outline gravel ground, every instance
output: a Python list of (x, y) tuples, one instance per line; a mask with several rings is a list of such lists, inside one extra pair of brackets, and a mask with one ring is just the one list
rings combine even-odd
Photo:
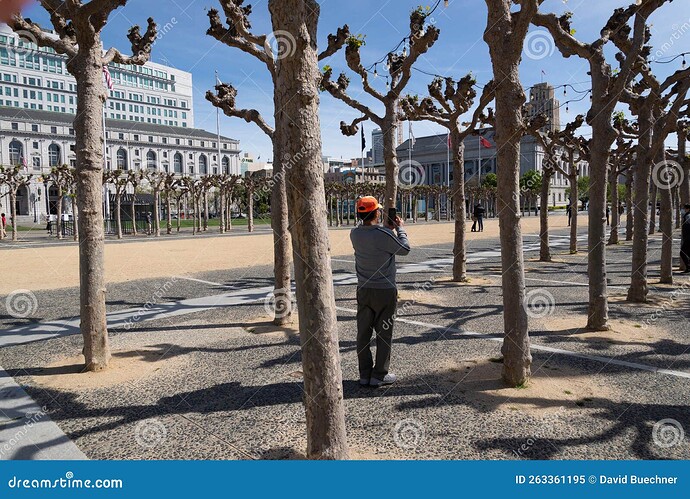
[[(668, 448), (653, 441), (654, 424), (666, 419), (675, 420), (690, 433), (690, 379), (540, 351), (533, 351), (533, 373), (572, 384), (572, 397), (558, 397), (540, 392), (539, 383), (515, 392), (529, 400), (531, 408), (521, 401), (498, 397), (493, 390), (468, 391), (444, 368), (453, 362), (494, 360), (500, 356), (500, 341), (457, 333), (456, 329), (494, 335), (502, 330), (502, 315), (499, 259), (495, 257), (469, 265), (470, 275), (485, 278), (465, 287), (441, 281), (448, 273), (414, 273), (398, 275), (402, 294), (420, 298), (405, 308), (404, 319), (439, 325), (435, 329), (403, 322), (396, 323), (392, 369), (401, 378), (395, 386), (380, 389), (362, 388), (357, 383), (354, 314), (341, 309), (338, 315), (348, 435), (354, 458), (446, 459), (690, 459), (688, 438)], [(116, 385), (85, 390), (56, 389), (43, 386), (40, 378), (53, 372), (45, 366), (80, 352), (80, 336), (70, 336), (0, 349), (0, 363), (40, 405), (48, 405), (51, 417), (88, 457), (96, 459), (197, 459), (300, 458), (305, 448), (299, 340), (294, 335), (252, 333), (245, 326), (265, 314), (263, 304), (222, 308), (142, 323), (132, 331), (111, 331), (113, 350), (161, 366), (158, 370)], [(666, 336), (654, 342), (593, 341), (574, 334), (549, 333), (544, 326), (552, 315), (531, 320), (532, 343), (690, 373), (690, 303), (687, 292), (688, 278), (680, 278), (675, 287), (685, 286), (686, 294), (671, 295), (671, 288), (652, 287), (657, 306), (633, 306), (612, 302), (611, 319), (660, 328)], [(272, 284), (270, 266), (193, 274), (200, 281), (179, 280), (169, 287), (165, 278), (110, 284), (108, 291), (109, 311), (142, 306), (157, 290), (164, 289), (164, 301), (207, 296), (229, 291), (224, 286), (251, 288)], [(571, 283), (586, 283), (586, 255), (566, 256), (560, 248), (553, 263), (537, 263), (534, 252), (526, 254), (528, 283), (528, 290), (552, 296), (553, 316), (572, 317), (572, 328), (584, 326), (588, 288)], [(78, 315), (78, 289), (36, 292), (40, 315), (32, 321), (66, 319)], [(629, 242), (609, 249), (609, 276), (612, 286), (625, 287), (629, 276)], [(417, 250), (401, 264), (450, 257), (450, 245), (432, 245)], [(342, 309), (355, 309), (354, 286), (336, 286), (336, 301)], [(650, 280), (658, 279), (659, 238), (651, 238)], [(471, 252), (497, 249), (495, 238), (472, 242)], [(344, 257), (333, 262), (335, 273), (351, 273), (354, 265)], [(29, 323), (3, 315), (0, 326), (6, 329)], [(584, 380), (595, 395), (580, 398), (578, 382)], [(657, 426), (659, 439), (672, 438), (672, 426)], [(673, 304), (653, 317), (660, 303)]]

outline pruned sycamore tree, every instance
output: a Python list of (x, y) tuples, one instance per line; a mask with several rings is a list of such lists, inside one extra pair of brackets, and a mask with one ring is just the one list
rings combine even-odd
[[(529, 380), (532, 360), (528, 330), (528, 319), (525, 304), (525, 284), (523, 246), (519, 203), (520, 155), (520, 140), (525, 131), (526, 124), (523, 115), (523, 109), (526, 99), (519, 75), (519, 68), (524, 42), (531, 22), (538, 9), (538, 0), (485, 0), (488, 10), (487, 26), (483, 37), (488, 46), (492, 62), (495, 99), (495, 122), (498, 171), (497, 207), (499, 219), (502, 272), (504, 333), (502, 352), (504, 358), (502, 377), (510, 387), (521, 386)], [(513, 10), (514, 4), (518, 4), (519, 9)]]
[(10, 218), (12, 225), (12, 241), (18, 241), (17, 203), (17, 194), (19, 189), (25, 186), (28, 186), (33, 176), (23, 172), (26, 168), (21, 165), (6, 166), (0, 165), (0, 185), (5, 185), (8, 189), (10, 205)]
[(347, 459), (348, 453), (344, 413), (342, 376), (329, 244), (322, 160), (322, 149), (319, 113), (319, 83), (322, 77), (318, 65), (317, 34), (320, 6), (315, 0), (269, 0), (268, 4), (274, 33), (283, 33), (294, 42), (295, 50), (278, 59), (276, 65), (276, 104), (277, 112), (276, 129), (281, 128), (285, 134), (285, 153), (301, 161), (294, 161), (291, 168), (286, 168), (286, 181), (291, 234), (292, 238), (304, 384), (304, 397), (307, 431), (307, 459)]
[(370, 74), (361, 61), (361, 47), (365, 44), (362, 36), (348, 36), (345, 45), (345, 58), (348, 68), (361, 78), (363, 91), (383, 106), (383, 114), (379, 114), (347, 93), (350, 81), (345, 73), (341, 73), (336, 80), (332, 80), (333, 70), (329, 65), (324, 68), (320, 87), (334, 97), (361, 113), (361, 117), (355, 119), (349, 124), (341, 121), (340, 126), (343, 135), (353, 136), (358, 133), (360, 123), (370, 120), (382, 130), (383, 150), (386, 178), (386, 187), (385, 204), (386, 208), (396, 206), (399, 166), (396, 148), (396, 133), (400, 124), (400, 99), (411, 78), (413, 66), (417, 60), (431, 48), (438, 39), (439, 29), (427, 23), (428, 12), (420, 6), (410, 13), (409, 33), (403, 43), (408, 42), (409, 52), (406, 46), (402, 52), (391, 52), (387, 54), (385, 66), (389, 79), (385, 93), (375, 88), (370, 80)]
[(401, 101), (401, 108), (405, 119), (416, 121), (433, 121), (449, 130), (453, 164), (453, 181), (452, 194), (455, 211), (455, 221), (453, 280), (457, 282), (467, 282), (466, 247), (465, 233), (466, 229), (466, 206), (464, 172), (464, 140), (476, 131), (477, 125), (482, 120), (484, 108), (493, 100), (493, 82), (489, 82), (484, 88), (476, 108), (469, 123), (461, 123), (460, 118), (472, 108), (477, 94), (474, 88), (476, 79), (470, 74), (457, 81), (450, 78), (435, 78), (428, 87), (429, 95), (421, 100), (416, 96), (406, 96)]
[[(637, 119), (637, 140), (634, 191), (634, 222), (632, 256), (631, 283), (627, 296), (627, 301), (639, 303), (647, 301), (648, 289), (648, 249), (650, 212), (648, 207), (650, 199), (650, 189), (658, 188), (664, 210), (668, 211), (668, 218), (664, 220), (666, 237), (662, 237), (662, 272), (662, 281), (672, 281), (670, 262), (672, 255), (671, 199), (671, 186), (664, 184), (668, 177), (667, 164), (664, 157), (664, 144), (669, 134), (676, 129), (681, 110), (688, 107), (686, 98), (690, 85), (690, 68), (677, 71), (661, 82), (653, 75), (645, 58), (638, 61), (640, 79), (631, 87), (624, 89), (622, 98), (630, 107), (631, 112)], [(653, 198), (652, 211), (655, 212), (656, 202)]]
[[(620, 215), (619, 206), (621, 203), (619, 196), (619, 179), (622, 175), (628, 177), (631, 173), (631, 169), (634, 163), (634, 157), (635, 147), (632, 140), (626, 140), (627, 136), (624, 130), (620, 130), (615, 143), (617, 148), (611, 150), (608, 184), (608, 188), (610, 199), (610, 231), (607, 245), (615, 245), (619, 244), (620, 236)], [(625, 126), (627, 120), (625, 120), (620, 117), (614, 117), (614, 120), (619, 122), (614, 126), (621, 127)]]
[[(254, 123), (270, 138), (273, 148), (273, 176), (271, 180), (271, 220), (274, 242), (274, 301), (281, 304), (279, 312), (277, 306), (273, 322), (278, 325), (291, 322), (291, 245), (289, 229), (286, 187), (286, 169), (292, 167), (293, 163), (301, 160), (300, 154), (293, 159), (285, 151), (285, 132), (278, 125), (279, 121), (277, 116), (281, 109), (281, 103), (277, 101), (280, 94), (277, 90), (277, 62), (294, 50), (294, 41), (283, 33), (274, 33), (270, 36), (252, 33), (249, 17), (252, 10), (250, 5), (244, 6), (242, 0), (220, 0), (221, 7), (226, 18), (226, 23), (222, 22), (219, 12), (213, 8), (209, 12), (210, 27), (206, 33), (229, 47), (236, 48), (252, 56), (265, 65), (272, 79), (274, 100), (274, 122), (277, 126), (271, 127), (256, 109), (237, 109), (236, 104), (237, 90), (230, 85), (219, 83), (215, 89), (217, 93), (207, 92), (206, 97), (214, 106), (218, 107), (228, 116), (244, 119), (248, 123)], [(338, 34), (329, 36), (327, 50), (319, 56), (324, 59), (339, 49), (347, 39), (349, 32), (346, 26), (338, 30)], [(248, 215), (253, 213), (251, 195), (248, 201)], [(254, 186), (251, 179), (246, 179), (248, 190), (252, 190)], [(270, 45), (271, 38), (276, 39), (277, 51)], [(253, 231), (253, 220), (248, 219), (248, 230)]]
[(575, 132), (584, 124), (584, 116), (578, 115), (575, 120), (567, 124), (563, 130), (551, 130), (546, 132), (541, 128), (529, 128), (530, 134), (535, 137), (544, 150), (544, 159), (542, 165), (542, 174), (540, 190), (540, 261), (548, 263), (552, 260), (549, 237), (548, 202), (551, 183), (554, 173), (558, 172), (567, 177), (571, 174), (561, 164), (560, 160), (564, 150), (575, 140)]
[(127, 175), (129, 184), (132, 188), (132, 196), (130, 206), (130, 215), (132, 222), (133, 229), (132, 230), (132, 235), (137, 237), (136, 209), (136, 198), (137, 190), (141, 184), (144, 178), (144, 172), (140, 170), (128, 170)]
[[(645, 21), (668, 0), (638, 0), (635, 5), (616, 9), (600, 32), (599, 36), (589, 44), (576, 39), (571, 24), (572, 12), (561, 15), (537, 13), (532, 20), (534, 24), (548, 29), (554, 40), (556, 46), (565, 58), (577, 56), (588, 64), (592, 85), (592, 102), (585, 119), (592, 129), (592, 137), (590, 145), (590, 171), (588, 251), (589, 299), (587, 328), (591, 330), (609, 330), (606, 255), (606, 215), (607, 183), (610, 149), (617, 135), (612, 123), (613, 114), (623, 92), (639, 69), (640, 57), (649, 53), (649, 48), (645, 45), (649, 38), (649, 31)], [(606, 46), (612, 41), (618, 51), (616, 57), (619, 67), (614, 71), (607, 59)]]
[(114, 170), (108, 170), (104, 172), (103, 181), (104, 184), (110, 184), (114, 186), (115, 190), (114, 196), (115, 198), (115, 209), (116, 231), (116, 235), (118, 239), (123, 239), (123, 234), (121, 212), (122, 197), (125, 193), (129, 182), (127, 175), (121, 170), (118, 169)]
[(44, 30), (37, 24), (18, 15), (7, 24), (14, 30), (29, 33), (37, 45), (50, 48), (67, 57), (67, 70), (76, 79), (77, 107), (74, 125), (76, 140), (76, 160), (78, 221), (81, 240), (79, 247), (80, 277), (80, 327), (84, 340), (84, 357), (87, 371), (97, 371), (107, 368), (110, 358), (106, 317), (104, 262), (104, 233), (102, 205), (102, 181), (104, 165), (102, 112), (106, 97), (106, 89), (103, 82), (103, 68), (109, 64), (142, 65), (148, 61), (157, 35), (157, 25), (149, 17), (147, 31), (142, 35), (138, 26), (131, 28), (128, 35), (132, 51), (132, 56), (126, 56), (113, 47), (104, 53), (101, 34), (112, 12), (126, 4), (128, 0), (39, 0), (40, 5), (48, 12), (55, 35)]
[[(66, 165), (59, 165), (61, 166), (52, 167), (50, 172), (42, 176), (42, 180), (51, 184), (57, 189), (57, 219), (56, 226), (57, 230), (56, 239), (63, 239), (63, 209), (65, 197), (74, 189), (72, 189), (75, 177), (73, 169)], [(74, 223), (76, 224), (76, 213)]]

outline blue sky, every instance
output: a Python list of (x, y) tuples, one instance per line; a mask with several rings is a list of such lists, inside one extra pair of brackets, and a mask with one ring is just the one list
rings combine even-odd
[[(208, 24), (207, 9), (220, 7), (216, 0), (132, 0), (113, 14), (103, 34), (104, 45), (128, 50), (127, 31), (133, 23), (145, 26), (147, 17), (152, 16), (161, 27), (169, 23), (172, 28), (154, 45), (152, 60), (194, 73), (195, 127), (216, 130), (216, 111), (204, 98), (205, 92), (214, 86), (214, 70), (218, 70), (222, 80), (235, 85), (238, 90), (238, 106), (258, 109), (270, 122), (272, 115), (271, 83), (265, 67), (248, 55), (219, 43), (205, 34)], [(451, 0), (447, 9), (441, 4), (432, 16), (432, 21), (441, 31), (439, 40), (416, 65), (420, 70), (459, 78), (472, 71), (481, 85), (492, 78), (487, 45), (481, 40), (486, 23), (486, 3), (482, 0)], [(406, 35), (410, 11), (420, 4), (420, 0), (352, 0), (346, 1), (322, 0), (318, 41), (325, 47), (326, 36), (344, 23), (349, 24), (351, 32), (366, 34), (366, 46), (361, 50), (364, 66), (380, 59)], [(563, 59), (540, 28), (531, 28), (532, 48), (525, 49), (521, 71), (524, 86), (528, 87), (544, 79), (555, 85), (568, 83), (580, 90), (589, 89), (586, 63), (577, 58)], [(654, 46), (662, 60), (690, 50), (690, 1), (677, 0), (661, 8), (651, 20)], [(584, 41), (594, 40), (614, 8), (628, 5), (630, 0), (546, 0), (540, 9), (544, 12), (574, 12), (573, 23), (578, 38)], [(359, 157), (359, 137), (342, 137), (338, 125), (341, 120), (350, 121), (359, 114), (325, 93), (321, 97), (321, 112), (324, 155), (347, 158)], [(254, 125), (222, 116), (220, 129), (223, 134), (240, 140), (242, 150), (265, 159), (271, 157), (270, 141)], [(251, 17), (254, 33), (271, 32), (266, 0), (252, 2), (254, 12)], [(410, 93), (424, 94), (432, 77), (416, 71), (408, 88)], [(560, 109), (563, 124), (588, 109), (589, 98), (569, 104), (570, 112)], [(351, 75), (350, 95), (374, 107), (374, 112), (381, 112), (379, 107), (363, 93), (357, 77)], [(443, 131), (438, 126), (416, 122), (413, 133), (418, 137)], [(652, 68), (664, 77), (681, 67), (681, 59), (669, 64), (654, 64)], [(39, 6), (31, 6), (24, 15), (47, 25), (48, 17)], [(322, 63), (332, 66), (336, 74), (347, 68), (341, 52)], [(561, 88), (559, 97), (562, 103), (579, 95), (569, 89), (565, 97)], [(366, 121), (364, 125), (369, 148), (372, 123)], [(379, 78), (375, 83), (385, 90), (385, 79)], [(420, 5), (435, 4), (435, 0), (427, 0)]]

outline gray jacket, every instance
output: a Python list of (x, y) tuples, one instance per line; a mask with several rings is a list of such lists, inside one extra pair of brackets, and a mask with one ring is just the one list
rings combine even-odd
[(377, 225), (368, 226), (360, 225), (351, 231), (350, 237), (355, 253), (355, 264), (358, 281), (358, 287), (363, 288), (388, 289), (396, 289), (396, 272), (395, 255), (406, 256), (410, 251), (410, 245), (404, 228), (400, 227), (394, 231), (388, 228)]

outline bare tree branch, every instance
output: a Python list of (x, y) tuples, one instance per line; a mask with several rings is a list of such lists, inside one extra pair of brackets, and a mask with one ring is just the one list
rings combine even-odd
[(226, 84), (220, 84), (215, 87), (217, 93), (215, 94), (209, 90), (206, 94), (206, 99), (216, 107), (221, 109), (228, 117), (235, 117), (243, 119), (248, 123), (254, 122), (269, 138), (273, 139), (274, 133), (274, 129), (268, 125), (264, 119), (258, 111), (254, 109), (236, 109), (236, 101), (237, 91), (232, 85)]

